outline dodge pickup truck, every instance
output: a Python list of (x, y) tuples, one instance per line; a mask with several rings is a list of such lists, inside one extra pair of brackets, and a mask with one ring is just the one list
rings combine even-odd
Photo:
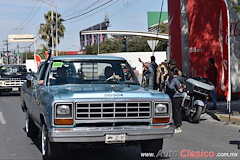
[(172, 106), (170, 98), (167, 94), (142, 87), (128, 62), (124, 58), (96, 55), (73, 55), (71, 56), (60, 56), (54, 57), (42, 64), (36, 76), (28, 75), (26, 83), (22, 86), (21, 95), (21, 106), (26, 115), (26, 132), (28, 137), (37, 137), (41, 132), (41, 137), (42, 153), (43, 159), (50, 159), (58, 155), (59, 149), (76, 145), (83, 146), (95, 146), (101, 144), (101, 146), (122, 145), (140, 144), (142, 152), (151, 152), (156, 154), (162, 148), (163, 142), (163, 138), (168, 138), (173, 136), (174, 130), (172, 118)]
[(23, 83), (26, 81), (26, 77), (28, 73), (25, 65), (9, 64), (5, 64), (7, 65), (1, 65), (0, 68), (0, 95), (4, 92), (20, 92), (20, 88), (21, 88)]

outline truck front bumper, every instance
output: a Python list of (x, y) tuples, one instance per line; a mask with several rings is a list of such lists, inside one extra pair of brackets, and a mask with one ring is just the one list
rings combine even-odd
[(0, 86), (0, 92), (20, 92), (21, 86)]
[(122, 127), (112, 127), (80, 128), (54, 128), (48, 129), (48, 133), (49, 139), (52, 142), (105, 142), (105, 138), (107, 134), (126, 134), (126, 141), (131, 141), (148, 140), (155, 139), (168, 138), (172, 137), (174, 133), (174, 129), (173, 125), (163, 125), (161, 126), (142, 126), (134, 127), (130, 126), (130, 127), (126, 126)]

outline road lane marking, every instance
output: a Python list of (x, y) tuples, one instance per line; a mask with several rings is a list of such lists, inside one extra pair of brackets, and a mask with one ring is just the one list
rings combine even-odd
[(0, 120), (1, 124), (6, 124), (6, 122), (2, 113), (1, 111), (0, 114)]

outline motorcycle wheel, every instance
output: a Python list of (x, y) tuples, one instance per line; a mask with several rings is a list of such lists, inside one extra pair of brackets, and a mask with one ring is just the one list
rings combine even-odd
[(198, 123), (200, 119), (201, 114), (203, 109), (204, 108), (200, 106), (196, 106), (196, 110), (195, 114), (194, 112), (192, 116), (190, 113), (189, 118), (189, 122), (194, 123)]

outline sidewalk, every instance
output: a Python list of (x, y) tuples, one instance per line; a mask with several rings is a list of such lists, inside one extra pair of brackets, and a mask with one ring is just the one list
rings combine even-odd
[[(227, 102), (225, 101), (218, 101), (217, 104), (217, 110), (207, 110), (206, 113), (213, 117), (215, 119), (220, 121), (227, 122), (235, 124), (240, 125), (240, 100), (232, 100), (230, 104), (231, 104), (231, 108), (230, 121), (229, 120), (229, 110), (227, 108)], [(209, 103), (208, 101), (208, 106), (212, 106), (211, 100)]]

